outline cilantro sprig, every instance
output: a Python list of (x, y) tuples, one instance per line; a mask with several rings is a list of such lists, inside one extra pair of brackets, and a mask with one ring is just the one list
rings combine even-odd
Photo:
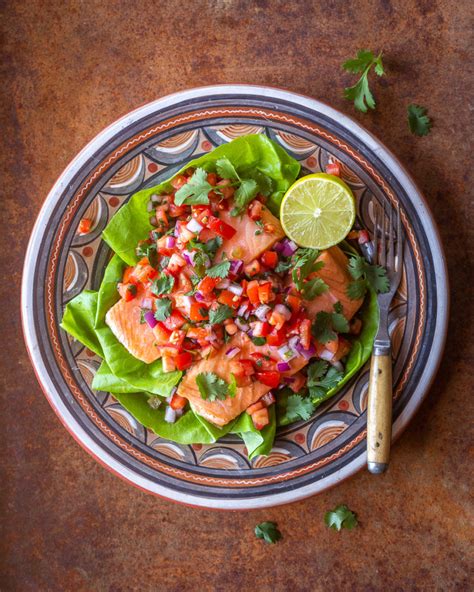
[(348, 270), (354, 281), (349, 284), (346, 291), (348, 297), (352, 300), (356, 300), (364, 297), (367, 290), (371, 288), (377, 293), (385, 293), (389, 291), (390, 285), (386, 270), (382, 266), (369, 264), (362, 256), (352, 256), (349, 261)]
[(293, 256), (291, 267), (293, 268), (292, 275), (293, 282), (298, 290), (302, 292), (304, 285), (304, 280), (312, 273), (321, 269), (325, 263), (316, 261), (319, 255), (319, 251), (317, 249), (305, 248), (299, 248)]
[(255, 530), (255, 536), (259, 539), (263, 539), (266, 543), (271, 544), (275, 543), (282, 538), (281, 532), (278, 530), (276, 522), (267, 521), (256, 525)]
[(337, 333), (345, 333), (349, 332), (349, 323), (342, 313), (342, 307), (339, 301), (334, 306), (334, 312), (330, 313), (323, 311), (319, 311), (312, 326), (312, 333), (317, 341), (323, 344), (335, 340), (337, 337)]
[(337, 386), (337, 385), (343, 376), (343, 372), (341, 372), (323, 360), (317, 360), (308, 367), (308, 373), (307, 384), (309, 391), (309, 395), (311, 400), (314, 405), (318, 405), (321, 401), (325, 399), (328, 391)]
[(171, 313), (171, 309), (172, 305), (171, 300), (167, 298), (162, 298), (155, 301), (156, 310), (154, 314), (155, 319), (159, 321), (165, 321)]
[(339, 531), (343, 528), (352, 529), (358, 525), (357, 515), (353, 512), (344, 504), (336, 507), (332, 510), (325, 513), (324, 520), (325, 524), (330, 528)]
[(235, 396), (236, 390), (235, 376), (231, 375), (231, 382), (230, 384), (219, 376), (212, 372), (205, 372), (203, 373), (199, 373), (196, 377), (196, 382), (202, 399), (211, 401), (220, 400), (225, 400), (229, 396), (231, 397)]
[(152, 293), (156, 295), (169, 294), (172, 290), (174, 286), (175, 280), (173, 276), (162, 273), (152, 284), (151, 289)]
[(368, 108), (375, 109), (375, 100), (370, 90), (369, 86), (368, 75), (373, 66), (374, 70), (379, 77), (385, 74), (382, 61), (382, 52), (375, 56), (373, 52), (365, 49), (358, 51), (356, 58), (350, 59), (343, 63), (342, 66), (345, 70), (355, 74), (362, 73), (356, 85), (344, 89), (344, 97), (349, 100), (354, 101), (355, 108), (366, 114)]
[(212, 309), (209, 310), (209, 324), (220, 324), (225, 320), (233, 316), (233, 310), (228, 305), (222, 304), (214, 310)]
[(229, 260), (225, 260), (209, 268), (206, 273), (208, 277), (215, 278), (226, 278), (229, 273), (231, 264)]
[(426, 136), (430, 132), (432, 125), (431, 119), (428, 117), (426, 108), (415, 104), (410, 104), (407, 108), (408, 121), (408, 125), (410, 130), (414, 135), (421, 136)]
[(309, 419), (315, 410), (315, 406), (310, 398), (304, 397), (300, 394), (292, 394), (288, 396), (286, 408), (285, 419), (284, 417), (285, 422), (290, 423), (300, 419), (305, 421)]
[(247, 178), (240, 175), (228, 158), (223, 158), (216, 161), (216, 168), (217, 172), (221, 177), (236, 182), (237, 188), (233, 197), (234, 206), (231, 212), (232, 216), (239, 216), (260, 190), (263, 193), (267, 188), (268, 182), (265, 175), (261, 174), (261, 180), (260, 184), (255, 178)]
[(208, 193), (214, 189), (207, 180), (207, 172), (202, 168), (197, 168), (188, 182), (181, 186), (175, 193), (175, 204), (179, 206), (184, 204), (187, 205), (198, 205), (209, 204), (209, 200)]

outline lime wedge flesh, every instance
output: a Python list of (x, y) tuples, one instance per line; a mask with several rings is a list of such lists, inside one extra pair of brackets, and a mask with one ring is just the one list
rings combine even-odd
[(326, 249), (342, 241), (350, 231), (354, 223), (356, 214), (355, 200), (351, 190), (340, 178), (324, 173), (318, 173), (303, 177), (295, 182), (289, 189), (283, 199), (280, 213), (282, 226), (287, 236), (300, 246), (318, 249)]

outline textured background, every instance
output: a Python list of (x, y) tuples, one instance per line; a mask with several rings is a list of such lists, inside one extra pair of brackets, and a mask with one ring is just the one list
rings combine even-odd
[[(0, 237), (3, 353), (0, 377), (2, 408), (0, 414), (1, 485), (0, 590), (36, 591), (336, 590), (467, 590), (473, 588), (472, 523), (468, 469), (472, 454), (472, 347), (470, 305), (472, 222), (470, 104), (473, 94), (472, 3), (468, 0), (453, 3), (446, 0), (286, 2), (217, 0), (188, 2), (4, 0), (0, 1), (3, 38), (1, 46), (1, 201), (4, 220)], [(174, 505), (138, 491), (103, 469), (72, 440), (50, 409), (37, 384), (24, 348), (20, 327), (19, 296), (23, 257), (33, 220), (53, 183), (74, 155), (105, 126), (137, 106), (168, 93), (195, 86), (231, 82), (275, 85), (316, 97), (353, 116), (387, 144), (418, 181), (436, 217), (445, 246), (451, 280), (452, 308), (446, 355), (427, 401), (394, 449), (390, 472), (378, 478), (364, 472), (326, 493), (289, 506), (246, 513), (216, 513)], [(384, 50), (388, 76), (374, 84), (378, 106), (373, 114), (358, 114), (340, 95), (353, 78), (342, 71), (339, 64), (362, 47)], [(328, 530), (322, 522), (325, 510), (343, 502), (359, 513), (360, 529), (338, 533)], [(428, 106), (435, 123), (432, 134), (420, 140), (408, 134), (405, 113), (409, 101)], [(254, 525), (261, 520), (276, 520), (285, 538), (276, 546), (266, 546), (252, 535)]]

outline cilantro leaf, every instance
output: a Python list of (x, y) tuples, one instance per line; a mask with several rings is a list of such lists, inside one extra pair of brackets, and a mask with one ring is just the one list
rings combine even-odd
[(427, 108), (414, 104), (410, 104), (407, 108), (408, 118), (408, 123), (410, 131), (415, 135), (420, 136), (426, 136), (430, 132), (432, 125), (432, 121), (427, 115)]
[(136, 249), (136, 253), (138, 257), (142, 258), (147, 257), (151, 266), (155, 267), (157, 263), (157, 247), (155, 243), (149, 244), (146, 241), (138, 245)]
[(194, 249), (202, 252), (208, 255), (212, 258), (222, 244), (223, 240), (220, 236), (218, 236), (204, 243), (199, 241), (195, 239), (191, 239), (188, 243), (188, 249)]
[(225, 260), (215, 265), (207, 270), (207, 275), (212, 278), (226, 278), (229, 273), (231, 264), (229, 260)]
[(161, 274), (160, 277), (153, 281), (151, 288), (152, 293), (156, 295), (168, 294), (172, 291), (175, 282), (175, 278), (171, 275)]
[(327, 363), (325, 371), (322, 366), (312, 370), (311, 367), (315, 364), (319, 364), (316, 361), (308, 370), (308, 383), (309, 393), (312, 403), (316, 406), (326, 399), (327, 393), (339, 383), (343, 376), (343, 372), (341, 372), (332, 366), (327, 369)]
[(329, 365), (328, 362), (322, 360), (318, 360), (309, 365), (308, 370), (308, 376), (307, 383), (308, 387), (314, 386), (320, 384), (318, 379), (322, 377), (327, 371)]
[(266, 340), (265, 337), (252, 337), (251, 339), (254, 345), (259, 346), (265, 345), (266, 344)]
[(170, 315), (171, 311), (171, 306), (172, 304), (170, 300), (166, 298), (158, 299), (155, 301), (156, 310), (154, 314), (155, 319), (159, 321), (164, 321)]
[(273, 192), (274, 183), (272, 179), (259, 171), (255, 171), (251, 176), (257, 183), (258, 187), (258, 192), (267, 197)]
[(324, 292), (328, 290), (328, 285), (320, 278), (315, 278), (303, 284), (301, 292), (305, 300), (312, 300)]
[(349, 323), (343, 314), (339, 312), (334, 312), (336, 313), (332, 313), (332, 325), (335, 331), (339, 333), (348, 333), (350, 328)]
[(308, 248), (299, 248), (294, 255), (292, 265), (293, 269), (292, 274), (292, 278), (295, 285), (298, 290), (302, 290), (303, 286), (303, 281), (313, 272), (322, 268), (324, 264), (323, 262), (315, 262), (319, 255), (319, 250)]
[(256, 525), (255, 530), (255, 534), (257, 538), (262, 539), (269, 544), (273, 544), (282, 538), (281, 532), (277, 529), (277, 523), (268, 521)]
[(234, 207), (232, 211), (232, 215), (237, 215), (241, 213), (258, 193), (258, 186), (256, 181), (252, 179), (242, 179), (240, 185), (237, 189), (234, 194)]
[(323, 344), (334, 340), (337, 338), (337, 334), (334, 332), (332, 322), (332, 314), (324, 311), (319, 311), (317, 315), (312, 327), (312, 333), (316, 340)]
[(346, 70), (353, 73), (361, 73), (361, 77), (355, 85), (344, 89), (344, 94), (345, 98), (354, 102), (354, 106), (359, 110), (366, 113), (368, 108), (375, 109), (375, 101), (369, 87), (368, 75), (373, 65), (376, 75), (381, 76), (385, 74), (382, 61), (382, 52), (377, 57), (370, 50), (360, 50), (357, 54), (356, 58), (348, 60), (341, 66)]
[(293, 264), (291, 260), (291, 258), (287, 259), (282, 258), (278, 263), (275, 269), (276, 274), (277, 273), (285, 273), (289, 271), (293, 266)]
[(287, 402), (286, 413), (285, 417), (288, 422), (292, 422), (298, 420), (296, 419), (308, 420), (311, 416), (314, 411), (314, 406), (312, 402), (309, 398), (304, 398), (298, 394), (293, 394), (288, 397)]
[(227, 382), (212, 372), (206, 372), (204, 373), (199, 373), (196, 377), (196, 383), (200, 392), (202, 399), (211, 401), (220, 400), (224, 400), (228, 394), (229, 386)]
[(357, 515), (353, 512), (345, 505), (339, 505), (332, 510), (327, 512), (324, 517), (324, 522), (328, 527), (338, 531), (342, 528), (351, 529), (358, 525)]
[(225, 157), (216, 161), (216, 170), (219, 176), (223, 179), (229, 179), (240, 180), (239, 176), (234, 166), (227, 157)]
[(377, 293), (385, 293), (389, 291), (390, 285), (386, 270), (382, 266), (369, 264), (362, 256), (354, 256), (349, 259), (348, 270), (351, 275), (356, 281), (350, 283), (346, 291), (347, 295), (352, 299), (362, 298), (369, 286)]
[(214, 188), (207, 182), (207, 172), (201, 168), (198, 167), (188, 182), (178, 189), (175, 194), (175, 204), (179, 206), (185, 204), (189, 205), (200, 204), (208, 204), (209, 202), (208, 193)]
[(228, 305), (222, 304), (215, 310), (209, 310), (209, 324), (217, 324), (221, 323), (225, 320), (233, 316), (233, 311)]
[(197, 251), (194, 258), (194, 270), (198, 277), (202, 278), (206, 270), (206, 266), (209, 265), (209, 256), (203, 251)]

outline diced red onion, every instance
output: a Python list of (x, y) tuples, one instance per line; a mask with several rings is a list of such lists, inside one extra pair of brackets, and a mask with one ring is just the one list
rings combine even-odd
[(293, 336), (289, 339), (288, 344), (291, 349), (297, 349), (300, 338), (297, 336)]
[(296, 344), (296, 349), (299, 354), (303, 356), (306, 360), (308, 360), (316, 354), (316, 349), (311, 343), (309, 349), (304, 349), (300, 342)]
[(230, 265), (230, 273), (236, 275), (240, 273), (242, 269), (243, 265), (243, 261), (239, 259), (234, 259), (236, 260), (231, 260)]
[(155, 205), (159, 203), (160, 201), (160, 197), (156, 194), (152, 194), (150, 198), (152, 203)]
[(261, 399), (261, 400), (267, 407), (274, 403), (275, 403), (276, 399), (275, 396), (272, 391), (270, 391), (264, 395)]
[(201, 292), (197, 291), (196, 291), (194, 295), (196, 301), (200, 302), (204, 302), (206, 299), (204, 295)]
[(230, 284), (230, 280), (226, 279), (222, 279), (217, 285), (216, 287), (219, 289), (225, 289), (229, 288)]
[(331, 361), (334, 356), (334, 354), (328, 350), (323, 350), (319, 355), (320, 358), (327, 361)]
[(288, 287), (285, 287), (283, 291), (285, 294), (289, 294), (292, 290), (292, 287), (290, 286), (286, 286)]
[(150, 200), (147, 205), (147, 212), (150, 213), (153, 211), (155, 206), (154, 205)]
[(178, 419), (183, 415), (184, 411), (184, 409), (182, 408), (180, 409), (175, 410), (176, 418)]
[[(248, 315), (249, 311), (249, 306), (248, 302), (244, 302), (239, 308), (237, 312), (237, 315), (243, 317), (245, 317), (246, 314)], [(247, 319), (248, 317), (248, 316), (246, 317)]]
[(195, 218), (191, 218), (191, 219), (186, 226), (189, 231), (197, 234), (198, 233), (203, 229), (203, 227)]
[(185, 250), (181, 252), (183, 257), (187, 263), (188, 264), (194, 266), (194, 259), (196, 252), (192, 252)]
[(294, 242), (288, 239), (285, 239), (285, 240), (281, 242), (283, 243), (283, 247), (281, 252), (283, 256), (288, 257), (292, 256), (296, 251), (298, 247)]
[(286, 319), (284, 320), (288, 320), (290, 319), (292, 314), (290, 310), (284, 305), (278, 303), (275, 307), (275, 311), (280, 314)]
[(177, 419), (176, 414), (177, 416), (176, 411), (169, 406), (167, 406), (165, 413), (164, 420), (168, 423), (175, 423), (176, 419)]
[(147, 323), (152, 330), (158, 323), (159, 322), (155, 319), (154, 314), (152, 311), (147, 311), (144, 315), (144, 319)]
[(235, 283), (231, 283), (228, 287), (229, 291), (238, 296), (241, 296), (243, 292), (243, 287)]
[(166, 399), (166, 402), (169, 404), (171, 401), (173, 397), (177, 390), (177, 387), (173, 387), (173, 388), (170, 394)]
[(145, 309), (152, 309), (153, 305), (153, 299), (151, 298), (143, 298), (141, 302), (141, 307)]
[(291, 370), (291, 367), (289, 363), (287, 362), (278, 362), (277, 364), (277, 368), (279, 372), (286, 372)]
[(181, 298), (182, 308), (184, 308), (185, 312), (189, 315), (191, 307), (193, 300), (191, 296), (183, 295)]
[(170, 236), (166, 237), (165, 246), (167, 249), (171, 249), (174, 248), (176, 244), (176, 240), (174, 237)]
[(283, 382), (289, 385), (293, 383), (296, 380), (293, 377), (289, 376), (284, 376), (283, 378)]
[(340, 372), (344, 372), (344, 368), (343, 364), (339, 361), (332, 361), (331, 364), (334, 368)]
[(295, 357), (296, 357), (296, 353), (286, 345), (280, 347), (277, 351), (283, 361), (287, 362), (291, 360)]
[(240, 351), (240, 348), (236, 347), (233, 347), (227, 350), (225, 355), (230, 359), (231, 359), (237, 355)]
[(234, 321), (237, 326), (240, 330), (245, 332), (249, 330), (249, 325), (245, 323), (243, 323), (237, 316)]
[(268, 314), (271, 310), (270, 306), (265, 305), (262, 305), (258, 306), (254, 313), (255, 315), (260, 321), (265, 322)]
[(284, 247), (284, 244), (281, 242), (277, 242), (274, 246), (273, 248), (276, 252), (281, 253)]

